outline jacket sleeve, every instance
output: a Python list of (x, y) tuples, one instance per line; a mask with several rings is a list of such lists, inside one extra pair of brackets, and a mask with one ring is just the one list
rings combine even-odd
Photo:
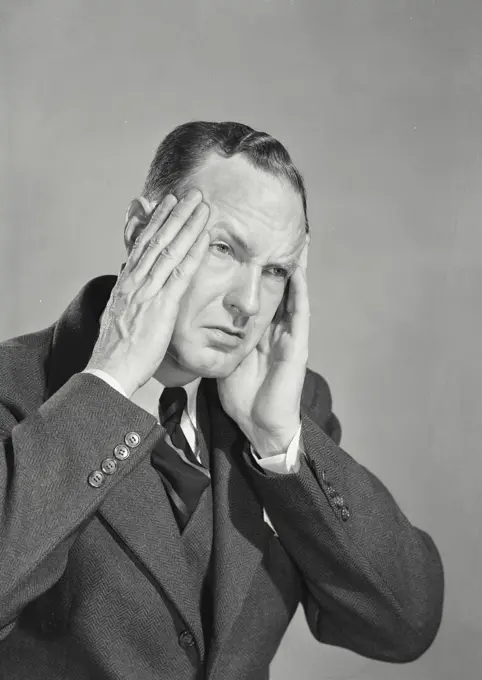
[[(246, 461), (256, 488), (284, 547), (297, 566), (302, 577), (303, 605), (307, 622), (314, 637), (321, 642), (343, 647), (370, 658), (394, 662), (407, 662), (419, 657), (432, 643), (440, 624), (442, 613), (444, 582), (441, 560), (436, 547), (429, 535), (413, 526), (405, 516), (386, 487), (376, 477), (338, 446), (341, 433), (340, 424), (332, 412), (329, 392), (320, 399), (320, 390), (328, 390), (326, 383), (317, 375), (316, 397), (302, 413), (302, 440), (304, 449), (299, 472), (287, 475), (267, 474), (246, 456)], [(328, 413), (318, 405), (328, 403), (331, 408)]]
[[(79, 529), (91, 518), (108, 493), (150, 452), (154, 439), (162, 435), (162, 430), (154, 418), (125, 398), (99, 378), (91, 375), (76, 374), (35, 412), (18, 422), (14, 414), (16, 409), (9, 403), (0, 404), (0, 639), (8, 635), (24, 607), (51, 587), (62, 575), (65, 569), (69, 550)], [(107, 458), (116, 461), (105, 467), (112, 473), (104, 473), (100, 486), (93, 486), (87, 481), (92, 472), (101, 470), (102, 462)], [(113, 450), (119, 445), (123, 446), (118, 461)]]

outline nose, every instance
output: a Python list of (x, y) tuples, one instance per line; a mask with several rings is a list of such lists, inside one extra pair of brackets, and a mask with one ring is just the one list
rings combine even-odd
[(236, 307), (241, 315), (250, 317), (254, 315), (259, 311), (260, 303), (260, 291), (261, 275), (260, 268), (255, 266), (241, 267), (236, 274), (225, 298), (226, 305), (232, 307)]

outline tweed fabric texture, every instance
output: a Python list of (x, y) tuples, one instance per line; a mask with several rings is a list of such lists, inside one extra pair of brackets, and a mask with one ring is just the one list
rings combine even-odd
[[(0, 343), (0, 673), (10, 680), (201, 680), (268, 680), (270, 663), (300, 602), (312, 635), (321, 642), (341, 646), (368, 657), (400, 663), (419, 657), (431, 643), (442, 618), (443, 574), (440, 558), (431, 537), (411, 524), (383, 484), (339, 446), (340, 426), (333, 413), (327, 382), (314, 372), (307, 370), (301, 406), (303, 455), (299, 473), (279, 475), (261, 470), (249, 453), (245, 437), (221, 408), (215, 381), (201, 380), (200, 403), (205, 415), (200, 428), (210, 455), (211, 495), (204, 496), (181, 536), (162, 482), (150, 463), (151, 449), (165, 432), (155, 419), (95, 376), (78, 373), (86, 366), (97, 337), (99, 320), (116, 277), (101, 277), (87, 284), (56, 323), (47, 329)], [(139, 434), (139, 443), (97, 489), (86, 480), (132, 431)], [(209, 637), (201, 603), (203, 579), (209, 581), (213, 608)], [(265, 507), (278, 535), (262, 520)], [(212, 525), (202, 519), (212, 514)]]

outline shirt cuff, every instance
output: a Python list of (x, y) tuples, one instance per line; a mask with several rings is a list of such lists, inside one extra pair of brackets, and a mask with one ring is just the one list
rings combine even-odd
[(81, 373), (88, 373), (98, 377), (103, 380), (107, 383), (113, 388), (119, 392), (125, 397), (128, 398), (124, 390), (117, 380), (104, 371), (97, 369), (86, 369)]
[(301, 440), (301, 423), (285, 453), (277, 454), (266, 457), (260, 457), (250, 444), (250, 452), (256, 460), (257, 465), (263, 469), (272, 472), (280, 474), (285, 474), (298, 473), (300, 466), (300, 458), (302, 453)]

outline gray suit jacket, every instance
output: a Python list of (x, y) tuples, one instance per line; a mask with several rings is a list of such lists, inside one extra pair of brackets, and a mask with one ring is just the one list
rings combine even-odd
[[(300, 601), (313, 636), (321, 642), (342, 646), (368, 657), (399, 663), (417, 658), (431, 644), (440, 623), (443, 597), (442, 565), (431, 537), (411, 525), (382, 483), (338, 446), (340, 433), (326, 382), (314, 372), (307, 371), (302, 404), (302, 437), (305, 453), (298, 473), (286, 475), (265, 474), (249, 455), (242, 432), (221, 409), (214, 381), (202, 380), (200, 394), (209, 409), (214, 513), (213, 535), (214, 621), (209, 650), (205, 650), (201, 622), (178, 530), (162, 483), (150, 464), (150, 450), (163, 431), (154, 418), (96, 377), (82, 374), (98, 334), (98, 321), (116, 278), (108, 275), (88, 283), (56, 324), (42, 331), (6, 341), (0, 345), (0, 675), (11, 680), (144, 680), (206, 678), (210, 680), (264, 680), (284, 633)], [(130, 432), (139, 433), (140, 443), (102, 486), (93, 489), (86, 479)], [(263, 505), (278, 533), (278, 537), (263, 520)]]

